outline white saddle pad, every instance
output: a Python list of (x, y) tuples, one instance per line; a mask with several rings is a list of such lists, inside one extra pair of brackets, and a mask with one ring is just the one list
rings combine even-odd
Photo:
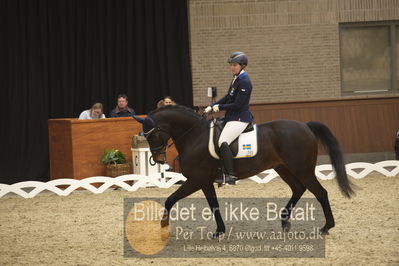
[[(236, 156), (233, 158), (245, 158), (252, 157), (256, 156), (258, 150), (257, 131), (257, 126), (255, 123), (254, 127), (254, 130), (251, 131), (246, 133), (242, 133), (239, 137), (238, 142), (238, 152)], [(209, 141), (208, 148), (210, 153), (212, 157), (216, 159), (220, 159), (216, 152), (215, 153), (215, 148), (213, 140), (214, 130), (214, 123), (215, 122), (211, 121), (209, 135)]]

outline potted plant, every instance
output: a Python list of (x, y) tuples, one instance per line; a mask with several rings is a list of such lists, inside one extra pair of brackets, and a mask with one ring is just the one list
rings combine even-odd
[(110, 149), (112, 150), (105, 149), (100, 162), (107, 166), (106, 167), (106, 175), (110, 177), (115, 177), (127, 174), (131, 174), (132, 172), (131, 165), (132, 164), (128, 163), (127, 164), (126, 155), (124, 154), (120, 151), (116, 149)]

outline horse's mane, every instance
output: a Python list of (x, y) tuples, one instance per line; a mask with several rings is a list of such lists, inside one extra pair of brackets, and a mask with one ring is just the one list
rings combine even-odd
[(194, 111), (196, 110), (182, 105), (166, 105), (168, 106), (163, 106), (156, 109), (150, 112), (148, 115), (150, 115), (150, 116), (162, 111), (170, 109), (172, 110), (176, 110), (180, 112), (185, 112), (183, 113), (188, 114), (198, 119), (200, 119), (203, 117)]

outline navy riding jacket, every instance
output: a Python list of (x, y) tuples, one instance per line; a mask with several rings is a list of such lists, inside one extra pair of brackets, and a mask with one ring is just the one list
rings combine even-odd
[(219, 110), (225, 110), (225, 122), (234, 121), (248, 122), (252, 122), (253, 118), (252, 114), (249, 110), (249, 103), (252, 90), (252, 84), (247, 72), (242, 72), (235, 80), (230, 86), (227, 94), (211, 106), (219, 104)]

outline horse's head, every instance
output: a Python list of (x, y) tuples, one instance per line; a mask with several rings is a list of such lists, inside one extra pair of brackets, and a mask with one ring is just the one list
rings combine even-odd
[[(177, 148), (184, 143), (190, 144), (194, 138), (208, 130), (207, 129), (205, 119), (201, 116), (194, 112), (194, 110), (187, 107), (176, 105), (169, 105), (167, 106), (161, 107), (149, 113), (145, 120), (143, 122), (143, 129), (144, 135), (149, 143), (152, 155), (155, 162), (162, 164), (166, 162), (166, 151), (169, 138), (172, 138)], [(203, 126), (201, 131), (200, 128), (201, 124)]]
[(150, 150), (152, 154), (154, 160), (156, 163), (165, 164), (167, 159), (166, 156), (166, 150), (170, 136), (169, 130), (167, 128), (163, 127), (158, 123), (154, 117), (148, 115), (143, 122), (143, 131), (146, 138), (150, 146)]

